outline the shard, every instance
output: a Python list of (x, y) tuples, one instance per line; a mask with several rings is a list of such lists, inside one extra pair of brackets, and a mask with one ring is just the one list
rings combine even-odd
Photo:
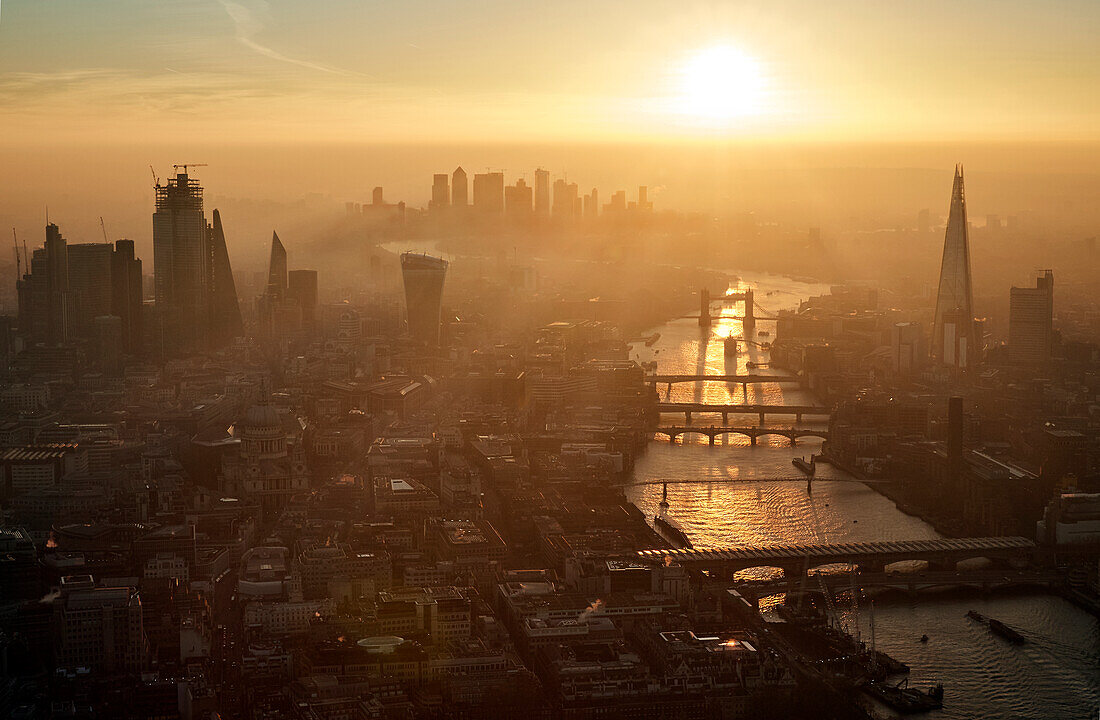
[(932, 358), (941, 364), (964, 369), (976, 362), (979, 349), (975, 332), (969, 239), (962, 166), (956, 166), (948, 221), (946, 231), (940, 273), (931, 349)]

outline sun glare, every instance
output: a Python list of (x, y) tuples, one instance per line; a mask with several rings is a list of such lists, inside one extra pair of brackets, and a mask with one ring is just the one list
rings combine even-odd
[(701, 50), (687, 60), (681, 70), (681, 96), (676, 110), (685, 115), (708, 121), (720, 121), (757, 114), (762, 110), (765, 87), (765, 80), (759, 61), (734, 47), (723, 45)]

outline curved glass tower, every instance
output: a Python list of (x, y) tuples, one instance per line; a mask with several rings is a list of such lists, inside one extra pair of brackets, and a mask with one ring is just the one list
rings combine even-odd
[(410, 335), (416, 340), (431, 347), (437, 347), (440, 342), (441, 316), (441, 302), (444, 283), (448, 263), (443, 259), (423, 254), (407, 252), (401, 256), (401, 265), (406, 298), (407, 324)]

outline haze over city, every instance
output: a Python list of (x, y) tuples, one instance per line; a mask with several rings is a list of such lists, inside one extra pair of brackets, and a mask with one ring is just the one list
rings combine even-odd
[(234, 0), (7, 0), (0, 10), (0, 239), (11, 244), (0, 256), (0, 717), (344, 720), (444, 718), (1096, 718), (1100, 698), (1100, 4), (1082, 0), (636, 2), (632, 3)]

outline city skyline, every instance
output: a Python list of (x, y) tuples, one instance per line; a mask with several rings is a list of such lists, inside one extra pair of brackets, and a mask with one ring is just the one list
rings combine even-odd
[(18, 720), (878, 720), (900, 717), (1042, 720), (1092, 718), (1100, 707), (1100, 87), (1100, 3), (1088, 0), (935, 0), (908, 4), (847, 0), (639, 0), (635, 3), (237, 0), (7, 0), (0, 16), (0, 224), (10, 245), (0, 256), (0, 717)]

